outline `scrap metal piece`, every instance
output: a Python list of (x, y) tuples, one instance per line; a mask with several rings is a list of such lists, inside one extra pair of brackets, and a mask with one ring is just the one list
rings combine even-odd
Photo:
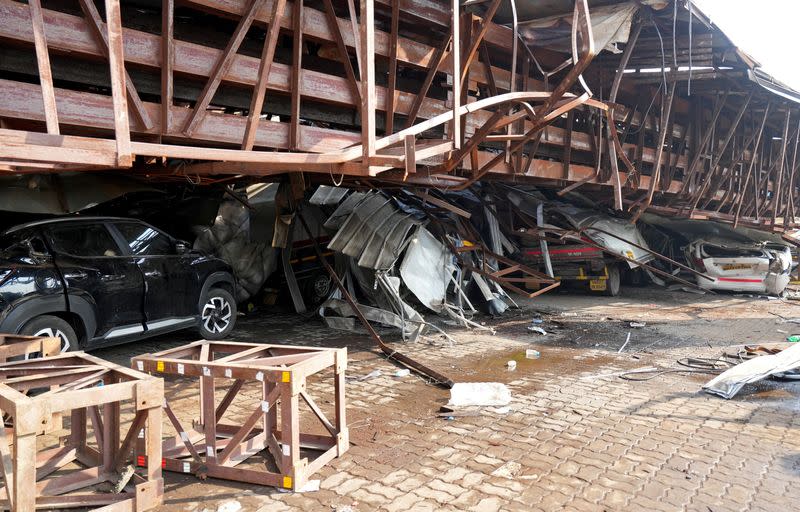
[(400, 268), (400, 274), (406, 287), (414, 294), (421, 303), (430, 309), (439, 313), (443, 311), (448, 286), (453, 274), (452, 255), (447, 249), (445, 245), (440, 242), (424, 227), (419, 226), (411, 240)]
[[(384, 343), (380, 336), (374, 329), (359, 308), (357, 303), (353, 298), (339, 278), (335, 271), (322, 256), (322, 252), (316, 240), (312, 238), (314, 248), (320, 261), (346, 300), (352, 308), (354, 313), (365, 327), (378, 346), (388, 359), (393, 359), (408, 367), (408, 368), (432, 379), (434, 382), (447, 388), (452, 388), (454, 383), (451, 379), (431, 369), (396, 351)], [(298, 217), (310, 238), (311, 232), (303, 216), (302, 212), (298, 211)]]

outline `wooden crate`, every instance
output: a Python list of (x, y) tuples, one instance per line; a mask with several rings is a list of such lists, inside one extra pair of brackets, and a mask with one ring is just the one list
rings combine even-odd
[[(188, 431), (178, 420), (168, 399), (165, 403), (165, 411), (177, 434), (171, 439), (167, 439), (163, 447), (164, 465), (165, 470), (195, 474), (202, 478), (211, 477), (296, 490), (303, 487), (310, 476), (335, 457), (342, 455), (350, 447), (345, 414), (345, 373), (347, 361), (347, 350), (244, 343), (199, 341), (162, 352), (134, 357), (131, 362), (135, 369), (155, 374), (197, 378), (199, 389), (199, 418)], [(335, 415), (334, 422), (329, 421), (307, 390), (307, 377), (332, 367)], [(234, 400), (247, 382), (258, 385), (259, 401), (251, 397), (245, 406), (249, 413), (243, 424), (228, 424), (221, 421)], [(328, 434), (320, 435), (300, 431), (300, 403), (305, 403)], [(266, 461), (259, 469), (240, 467), (241, 463), (258, 454), (264, 455), (279, 471), (271, 471)], [(218, 403), (215, 397), (217, 382), (224, 379), (232, 384)]]
[[(80, 352), (72, 352), (54, 356), (0, 364), (0, 414), (6, 417), (5, 428), (0, 430), (0, 468), (3, 472), (0, 490), (0, 509), (24, 512), (45, 508), (68, 508), (101, 509), (106, 512), (141, 511), (152, 509), (162, 502), (163, 486), (160, 463), (163, 380), (103, 360)], [(132, 450), (139, 437), (151, 461), (144, 469), (135, 470)], [(62, 437), (48, 436), (55, 417), (60, 422), (61, 414), (70, 418), (68, 432)], [(120, 411), (124, 404), (131, 404), (136, 414), (121, 438)]]
[(44, 337), (28, 336), (5, 334), (0, 334), (0, 362), (6, 362), (11, 358), (28, 356), (34, 354), (38, 356), (51, 356), (60, 353), (61, 347), (61, 340), (57, 337)]

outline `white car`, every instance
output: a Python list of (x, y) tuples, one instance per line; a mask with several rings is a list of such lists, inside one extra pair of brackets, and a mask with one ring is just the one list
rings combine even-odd
[(792, 266), (792, 256), (788, 246), (772, 242), (746, 244), (733, 242), (726, 240), (713, 240), (699, 239), (688, 244), (685, 249), (687, 259), (694, 268), (708, 276), (711, 280), (697, 275), (696, 281), (699, 286), (706, 289), (759, 293), (778, 295), (782, 293), (790, 281), (790, 273)]

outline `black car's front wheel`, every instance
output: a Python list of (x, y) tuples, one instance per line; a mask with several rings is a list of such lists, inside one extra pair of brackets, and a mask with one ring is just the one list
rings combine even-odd
[(219, 340), (225, 338), (232, 330), (235, 323), (237, 312), (236, 303), (232, 295), (224, 289), (216, 288), (210, 290), (206, 296), (201, 306), (199, 331), (201, 336), (205, 339), (212, 340)]
[(59, 337), (61, 341), (61, 352), (79, 350), (79, 345), (76, 333), (72, 326), (65, 320), (56, 316), (50, 315), (42, 315), (32, 319), (25, 324), (20, 331), (21, 335)]

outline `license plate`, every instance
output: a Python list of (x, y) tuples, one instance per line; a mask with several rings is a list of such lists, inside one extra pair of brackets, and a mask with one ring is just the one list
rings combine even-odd
[(738, 270), (751, 269), (753, 265), (745, 264), (725, 264), (721, 266), (724, 271)]
[(602, 279), (593, 279), (589, 281), (591, 291), (605, 291), (607, 288), (606, 280)]

